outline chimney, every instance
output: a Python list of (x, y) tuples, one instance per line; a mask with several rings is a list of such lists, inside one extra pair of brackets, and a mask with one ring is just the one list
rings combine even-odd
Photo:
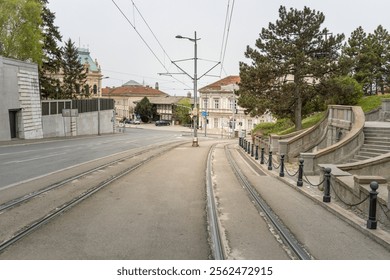
[(159, 90), (159, 85), (157, 81), (155, 84), (155, 89), (158, 90)]

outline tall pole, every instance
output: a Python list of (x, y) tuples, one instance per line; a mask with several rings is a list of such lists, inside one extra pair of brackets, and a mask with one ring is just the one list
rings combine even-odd
[(194, 137), (192, 146), (194, 147), (198, 147), (197, 127), (198, 119), (198, 113), (197, 94), (197, 35), (195, 30), (194, 35), (194, 104), (196, 115), (195, 113), (194, 120)]

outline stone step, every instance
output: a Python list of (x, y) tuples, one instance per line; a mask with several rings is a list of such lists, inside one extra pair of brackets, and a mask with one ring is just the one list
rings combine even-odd
[(384, 137), (365, 137), (365, 139), (364, 143), (390, 143), (390, 138)]
[(365, 132), (364, 130), (364, 134), (367, 138), (367, 136), (370, 137), (386, 137), (390, 138), (390, 132)]
[(359, 155), (355, 155), (352, 160), (355, 160), (355, 162), (364, 160), (372, 158), (372, 157), (363, 156)]
[(358, 154), (359, 153), (360, 154), (362, 152), (376, 153), (381, 154), (385, 154), (390, 152), (390, 149), (386, 150), (382, 149), (377, 149), (364, 146), (359, 150)]
[(382, 152), (373, 152), (359, 151), (357, 155), (357, 156), (361, 156), (370, 158), (379, 156), (383, 154)]
[(389, 151), (390, 149), (390, 143), (386, 144), (387, 145), (375, 144), (371, 144), (365, 143), (362, 147), (362, 148), (373, 149), (381, 150), (385, 151)]

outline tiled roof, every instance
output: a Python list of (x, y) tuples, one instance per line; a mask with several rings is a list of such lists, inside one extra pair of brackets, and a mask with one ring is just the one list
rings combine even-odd
[(204, 87), (199, 90), (200, 92), (204, 91), (217, 90), (222, 90), (224, 86), (235, 84), (238, 84), (240, 81), (240, 77), (238, 76), (228, 76), (218, 81)]
[(103, 88), (102, 93), (103, 96), (117, 96), (134, 97), (155, 96), (169, 96), (168, 94), (154, 88), (145, 86), (120, 86), (122, 87), (107, 88)]

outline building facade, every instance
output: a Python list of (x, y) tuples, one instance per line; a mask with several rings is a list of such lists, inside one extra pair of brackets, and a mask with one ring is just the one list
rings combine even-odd
[[(102, 80), (104, 79), (101, 70), (101, 68), (97, 60), (92, 59), (89, 49), (85, 48), (77, 48), (79, 62), (83, 65), (86, 76), (85, 84), (81, 90), (82, 91), (75, 96), (80, 99), (87, 98), (98, 98), (102, 97)], [(64, 76), (62, 68), (58, 73), (52, 75), (52, 78), (58, 79), (61, 84), (63, 84)]]
[(38, 139), (43, 138), (42, 119), (40, 97), (38, 73), (38, 66), (34, 64), (6, 58), (0, 56), (0, 94), (1, 98), (0, 107), (0, 141), (6, 141), (14, 138), (27, 139)]
[[(130, 119), (134, 119), (136, 118), (134, 110), (137, 102), (141, 101), (146, 96), (150, 102), (153, 98), (158, 100), (163, 99), (170, 96), (169, 95), (159, 90), (157, 83), (155, 88), (148, 86), (144, 86), (132, 80), (119, 87), (107, 87), (103, 89), (102, 96), (104, 98), (112, 98), (115, 102), (116, 120)], [(161, 110), (166, 110), (166, 102), (161, 104)]]
[(240, 76), (229, 76), (227, 77), (200, 89), (199, 109), (200, 111), (199, 122), (201, 126), (209, 132), (227, 135), (238, 135), (242, 132), (245, 131), (249, 132), (258, 124), (262, 122), (274, 122), (272, 115), (268, 112), (261, 116), (252, 117), (249, 115), (245, 114), (244, 108), (237, 105), (237, 101), (238, 97), (235, 92), (239, 89)]

